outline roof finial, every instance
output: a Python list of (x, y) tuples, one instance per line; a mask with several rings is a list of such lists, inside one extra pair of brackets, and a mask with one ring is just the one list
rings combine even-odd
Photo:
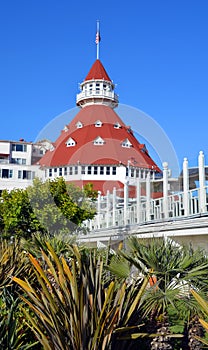
[(99, 23), (100, 25), (99, 20), (97, 20), (97, 25), (96, 40), (95, 40), (97, 47), (97, 59), (99, 59), (99, 44), (101, 39), (100, 34)]

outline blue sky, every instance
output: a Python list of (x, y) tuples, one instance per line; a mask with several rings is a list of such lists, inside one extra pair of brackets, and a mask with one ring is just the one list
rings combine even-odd
[(17, 140), (22, 137), (28, 141), (34, 141), (40, 130), (56, 116), (74, 107), (78, 85), (86, 76), (96, 57), (95, 35), (96, 31), (96, 20), (100, 19), (101, 36), (100, 58), (111, 78), (117, 85), (120, 102), (142, 110), (150, 116), (162, 127), (174, 146), (180, 165), (184, 156), (188, 157), (191, 166), (196, 164), (199, 150), (203, 150), (208, 161), (207, 123), (208, 109), (208, 1), (204, 0), (156, 0), (105, 1), (33, 0), (9, 0), (0, 2), (0, 110), (1, 120), (0, 139)]

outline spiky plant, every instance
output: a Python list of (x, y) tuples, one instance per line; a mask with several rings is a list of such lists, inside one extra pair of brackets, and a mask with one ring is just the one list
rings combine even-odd
[[(120, 343), (119, 349), (131, 339), (135, 337), (144, 336), (144, 334), (132, 334), (139, 326), (138, 306), (148, 281), (146, 278), (142, 285), (133, 285), (129, 287), (124, 282), (119, 285), (117, 280), (111, 280), (105, 285), (103, 281), (103, 261), (102, 257), (92, 252), (79, 251), (78, 246), (73, 246), (73, 255), (70, 261), (66, 261), (63, 257), (59, 259), (51, 245), (47, 243), (48, 253), (42, 251), (42, 259), (45, 262), (43, 267), (31, 254), (30, 259), (36, 275), (36, 285), (32, 286), (28, 280), (24, 281), (15, 277), (14, 281), (20, 285), (27, 295), (27, 297), (22, 297), (23, 301), (29, 306), (36, 316), (37, 320), (33, 319), (26, 309), (23, 310), (35, 334), (43, 348), (49, 350), (76, 350), (85, 349), (89, 350), (102, 349), (117, 349)], [(124, 335), (125, 340), (118, 340), (123, 337), (120, 335)]]
[(39, 349), (39, 347), (36, 347), (38, 342), (36, 340), (27, 324), (23, 314), (20, 311), (19, 306), (21, 302), (20, 298), (15, 297), (5, 288), (4, 288), (0, 298), (0, 349), (16, 350)]
[[(121, 252), (122, 257), (129, 261), (130, 267), (133, 266), (138, 270), (137, 274), (141, 273), (145, 276), (151, 270), (154, 274), (154, 283), (150, 284), (150, 288), (146, 290), (142, 304), (143, 315), (148, 319), (147, 328), (148, 332), (153, 333), (158, 331), (157, 319), (164, 314), (168, 317), (168, 322), (172, 321), (177, 323), (170, 323), (170, 329), (179, 332), (179, 327), (176, 327), (178, 322), (183, 323), (182, 327), (180, 327), (180, 331), (183, 332), (183, 326), (189, 325), (189, 334), (191, 332), (190, 327), (195, 324), (189, 321), (195, 316), (197, 307), (193, 302), (193, 298), (190, 298), (190, 288), (194, 286), (196, 288), (203, 289), (207, 288), (208, 280), (207, 269), (208, 271), (208, 261), (204, 252), (200, 250), (194, 251), (191, 247), (179, 246), (174, 242), (170, 240), (158, 239), (149, 240), (147, 241), (133, 237), (128, 242), (129, 248), (126, 252)], [(169, 314), (170, 310), (172, 314), (170, 319)]]
[[(206, 334), (208, 338), (208, 324), (207, 320), (208, 316), (208, 301), (204, 299), (201, 295), (194, 290), (191, 290), (192, 295), (193, 295), (197, 302), (201, 310), (200, 315), (201, 316), (199, 319), (199, 316), (196, 316), (194, 325), (195, 331), (190, 334), (190, 343), (192, 343), (194, 344), (193, 340), (195, 340), (198, 347), (198, 348), (196, 346), (196, 349), (202, 349), (203, 348), (201, 344), (204, 344), (208, 346), (208, 340), (204, 338), (204, 333), (206, 330)], [(205, 319), (202, 318), (202, 314), (204, 315)], [(199, 322), (200, 324), (203, 328), (199, 327)], [(195, 349), (194, 346), (193, 349)], [(203, 339), (202, 337), (203, 335)]]
[(76, 239), (76, 237), (72, 235), (68, 235), (68, 236), (60, 233), (58, 234), (54, 234), (35, 232), (30, 238), (26, 239), (21, 239), (21, 247), (26, 251), (31, 254), (38, 259), (42, 257), (41, 253), (42, 249), (43, 251), (47, 251), (47, 247), (46, 242), (50, 242), (50, 244), (53, 248), (56, 254), (60, 257), (60, 256), (64, 256), (66, 258), (71, 256), (72, 252), (71, 248), (74, 243), (75, 245)]
[(0, 296), (2, 291), (6, 287), (12, 289), (16, 287), (12, 280), (13, 275), (20, 277), (20, 278), (25, 275), (29, 275), (31, 272), (31, 267), (28, 263), (29, 261), (26, 253), (22, 249), (18, 241), (14, 240), (13, 242), (9, 242), (9, 241), (4, 239), (0, 239)]

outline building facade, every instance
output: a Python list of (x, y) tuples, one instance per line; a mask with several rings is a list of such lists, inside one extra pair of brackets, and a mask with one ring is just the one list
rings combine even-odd
[(32, 184), (34, 177), (42, 177), (42, 173), (40, 167), (37, 163), (42, 157), (45, 153), (50, 143), (46, 142), (37, 143), (27, 142), (23, 139), (18, 140), (20, 141), (6, 141), (0, 140), (0, 193), (5, 189), (10, 191), (15, 188), (25, 189), (27, 187)]

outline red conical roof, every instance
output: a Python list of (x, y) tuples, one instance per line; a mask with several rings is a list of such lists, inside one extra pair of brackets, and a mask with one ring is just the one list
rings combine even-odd
[(106, 71), (103, 65), (99, 59), (97, 59), (92, 66), (88, 74), (85, 79), (85, 81), (92, 80), (97, 80), (102, 79), (107, 81), (111, 81), (111, 80)]
[[(49, 167), (71, 165), (79, 163), (82, 164), (100, 164), (104, 165), (117, 164), (121, 164), (128, 165), (130, 160), (133, 166), (145, 169), (153, 169), (158, 172), (161, 171), (149, 155), (144, 146), (138, 142), (129, 127), (126, 127), (118, 115), (110, 107), (102, 105), (90, 105), (81, 110), (69, 124), (67, 131), (63, 131), (54, 144), (55, 147), (53, 151), (48, 151), (39, 162), (40, 165), (47, 166)], [(98, 137), (104, 140), (104, 144), (101, 146), (94, 145), (94, 140)], [(127, 138), (133, 147), (127, 148), (122, 147), (122, 142)], [(66, 144), (70, 137), (75, 141), (75, 145), (72, 147), (67, 147)], [(102, 127), (96, 127), (95, 124), (98, 119), (102, 122)], [(76, 125), (79, 120), (84, 126), (78, 129)], [(117, 122), (121, 126), (118, 128), (114, 127)]]

